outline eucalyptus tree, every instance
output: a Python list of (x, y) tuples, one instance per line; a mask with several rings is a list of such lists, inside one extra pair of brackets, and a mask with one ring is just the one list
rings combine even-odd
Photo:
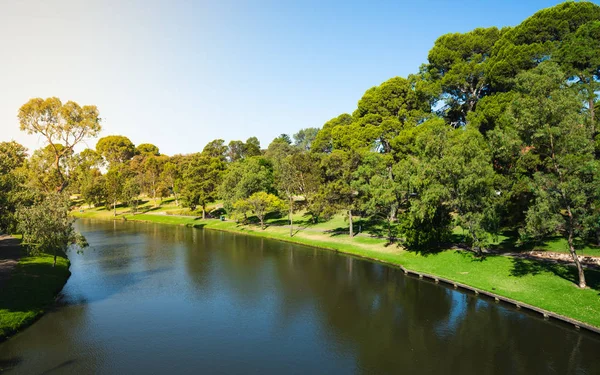
[(31, 99), (19, 109), (18, 116), (21, 131), (42, 136), (45, 140), (53, 157), (53, 163), (58, 179), (56, 190), (60, 192), (64, 190), (69, 182), (64, 169), (64, 160), (74, 153), (74, 147), (89, 138), (97, 136), (101, 129), (99, 113), (97, 107), (93, 105), (87, 105), (81, 106), (73, 101), (69, 101), (63, 104), (57, 97), (51, 97), (46, 99), (38, 98)]

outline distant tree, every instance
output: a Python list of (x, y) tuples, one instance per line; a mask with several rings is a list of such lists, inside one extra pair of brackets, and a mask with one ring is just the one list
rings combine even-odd
[(352, 116), (348, 114), (343, 114), (326, 122), (322, 128), (318, 132), (315, 138), (311, 144), (311, 151), (315, 152), (324, 153), (330, 153), (333, 149), (333, 136), (332, 134), (335, 130), (336, 134), (338, 131), (343, 132), (345, 128), (352, 123)]
[(163, 166), (166, 160), (165, 157), (160, 156), (148, 155), (144, 160), (142, 166), (143, 179), (141, 180), (145, 182), (145, 189), (152, 197), (155, 208), (157, 205), (156, 197), (161, 175), (163, 170)]
[(270, 161), (261, 157), (251, 157), (235, 163), (231, 163), (228, 168), (218, 189), (218, 194), (224, 201), (225, 210), (231, 211), (233, 207), (233, 203), (246, 198), (259, 191), (274, 192), (273, 183), (273, 167)]
[(285, 211), (285, 203), (275, 195), (264, 192), (261, 191), (253, 194), (249, 197), (243, 200), (237, 201), (234, 205), (234, 209), (245, 212), (248, 211), (252, 212), (260, 221), (261, 229), (265, 229), (264, 219), (267, 213)]
[(221, 183), (226, 166), (223, 156), (211, 156), (216, 154), (210, 151), (195, 154), (191, 155), (184, 168), (182, 174), (181, 183), (182, 187), (181, 192), (181, 196), (183, 205), (193, 210), (199, 205), (202, 209), (202, 218), (206, 218), (206, 208), (208, 204), (215, 201), (217, 197), (217, 189)]
[(68, 184), (68, 180), (61, 163), (63, 163), (65, 158), (73, 154), (75, 146), (88, 138), (97, 136), (101, 129), (99, 113), (96, 106), (90, 105), (80, 106), (76, 103), (71, 101), (64, 104), (55, 96), (47, 99), (37, 98), (31, 99), (20, 108), (18, 115), (21, 130), (31, 134), (38, 134), (44, 137), (54, 157), (53, 165), (57, 173), (59, 184), (56, 188), (60, 193)]
[(145, 143), (138, 145), (135, 149), (135, 154), (144, 156), (158, 156), (160, 155), (159, 148), (156, 146), (152, 144), (146, 143)]
[(107, 203), (112, 203), (113, 207), (113, 215), (116, 216), (116, 206), (119, 200), (122, 199), (123, 193), (123, 189), (125, 182), (126, 182), (130, 172), (125, 164), (116, 164), (111, 167), (107, 172), (105, 176), (106, 191)]
[(126, 179), (122, 189), (122, 199), (125, 204), (131, 208), (132, 213), (136, 213), (139, 200), (139, 196), (141, 192), (141, 188), (135, 177), (131, 177)]
[(164, 182), (168, 189), (173, 195), (175, 199), (176, 206), (179, 206), (178, 194), (178, 190), (176, 187), (176, 182), (181, 178), (180, 167), (171, 159), (165, 163), (163, 169), (161, 173), (160, 180)]
[(123, 163), (131, 159), (135, 154), (135, 146), (127, 137), (118, 135), (111, 135), (99, 139), (96, 145), (96, 150), (106, 161), (110, 165), (118, 163)]
[(306, 128), (299, 131), (299, 132), (293, 135), (294, 141), (294, 145), (299, 148), (303, 150), (310, 151), (312, 143), (315, 139), (319, 130), (318, 128)]
[(245, 157), (259, 156), (261, 153), (260, 143), (257, 137), (251, 137), (246, 140), (245, 147)]

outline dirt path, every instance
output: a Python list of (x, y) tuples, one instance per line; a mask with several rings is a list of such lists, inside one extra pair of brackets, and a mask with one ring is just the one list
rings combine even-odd
[(0, 288), (2, 288), (5, 282), (10, 276), (14, 267), (16, 267), (19, 258), (23, 255), (23, 251), (18, 240), (8, 235), (0, 234)]

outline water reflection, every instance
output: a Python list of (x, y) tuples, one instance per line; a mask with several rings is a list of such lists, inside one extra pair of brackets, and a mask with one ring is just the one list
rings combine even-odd
[(0, 367), (12, 367), (13, 373), (128, 373), (199, 373), (358, 373), (565, 374), (600, 374), (600, 366), (596, 360), (600, 347), (600, 339), (515, 310), (435, 284), (406, 277), (399, 270), (382, 265), (311, 248), (239, 235), (181, 227), (136, 223), (110, 223), (83, 221), (78, 224), (94, 248), (82, 256), (71, 254), (73, 275), (64, 290), (64, 303), (21, 334), (0, 345)]

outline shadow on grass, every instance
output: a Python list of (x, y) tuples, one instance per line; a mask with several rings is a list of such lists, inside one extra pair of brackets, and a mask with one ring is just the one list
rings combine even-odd
[[(576, 285), (578, 284), (578, 273), (576, 267), (567, 265), (560, 264), (548, 261), (527, 259), (515, 257), (511, 258), (513, 265), (511, 272), (511, 276), (522, 277), (528, 275), (537, 275), (546, 272), (552, 273)], [(587, 269), (584, 271), (587, 284), (590, 288), (600, 292), (600, 271), (592, 269)]]

